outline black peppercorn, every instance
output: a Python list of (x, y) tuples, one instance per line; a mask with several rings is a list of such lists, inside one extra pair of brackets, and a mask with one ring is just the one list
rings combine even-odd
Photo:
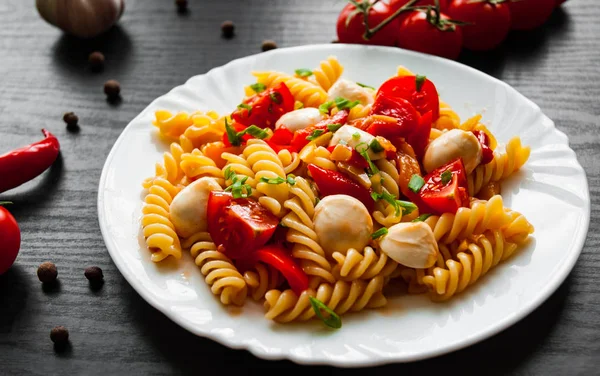
[(87, 267), (84, 272), (85, 277), (91, 282), (94, 283), (98, 283), (102, 281), (103, 279), (103, 274), (102, 269), (96, 266), (90, 266), (92, 267)]
[(233, 22), (228, 20), (229, 21), (224, 21), (221, 26), (222, 33), (224, 37), (229, 38), (233, 37), (234, 33), (235, 26), (234, 26)]
[(92, 70), (97, 71), (101, 70), (104, 66), (105, 58), (103, 54), (101, 52), (95, 51), (90, 54), (88, 58), (88, 61)]
[(57, 268), (55, 264), (51, 262), (44, 262), (38, 267), (37, 274), (38, 277), (41, 282), (47, 284), (54, 282), (56, 280), (58, 272), (57, 273)]
[(104, 87), (104, 93), (111, 99), (118, 97), (120, 93), (120, 85), (118, 81), (114, 80), (109, 80), (105, 82)]
[(52, 329), (50, 333), (50, 337), (51, 341), (57, 345), (65, 345), (68, 341), (69, 337), (69, 333), (67, 329), (63, 326), (57, 326)]
[(277, 48), (277, 43), (272, 40), (264, 40), (262, 44), (262, 51), (267, 51), (272, 50)]
[(72, 112), (68, 112), (64, 114), (63, 119), (66, 124), (68, 129), (75, 129), (78, 125), (78, 116), (76, 115)]

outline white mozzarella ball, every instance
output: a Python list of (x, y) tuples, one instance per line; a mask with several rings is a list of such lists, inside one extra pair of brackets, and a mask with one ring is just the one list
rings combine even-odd
[(423, 222), (401, 222), (390, 227), (387, 234), (380, 238), (379, 242), (380, 250), (393, 260), (404, 266), (421, 269), (430, 267), (434, 265), (439, 251), (437, 242), (429, 225)]
[(467, 174), (471, 173), (480, 163), (482, 158), (482, 148), (476, 136), (472, 133), (457, 129), (453, 129), (442, 134), (442, 135), (430, 142), (426, 149), (423, 161), (423, 165), (426, 171), (430, 172), (437, 168), (442, 166), (455, 159), (461, 156)]
[(344, 79), (338, 79), (331, 87), (328, 91), (328, 100), (331, 101), (335, 100), (335, 98), (340, 97), (344, 98), (350, 101), (359, 101), (363, 105), (372, 104), (374, 101), (374, 96), (373, 91), (362, 87), (354, 82)]
[(177, 233), (182, 237), (186, 238), (198, 232), (207, 230), (207, 205), (210, 192), (214, 190), (221, 191), (221, 186), (216, 182), (214, 178), (207, 177), (203, 177), (188, 185), (175, 196), (170, 206), (170, 216)]
[[(376, 138), (369, 133), (349, 125), (344, 125), (337, 130), (330, 141), (329, 146), (334, 146), (341, 143), (355, 149), (360, 144), (359, 150), (365, 149)], [(383, 158), (386, 154), (383, 151), (376, 153), (369, 147), (368, 153), (371, 160), (375, 160)]]
[(373, 221), (367, 209), (360, 201), (353, 197), (346, 195), (331, 195), (323, 198), (315, 207), (314, 222), (315, 231), (324, 250), (330, 255), (334, 252), (338, 252), (345, 255), (350, 248), (353, 248), (360, 251), (369, 243), (373, 229)]
[(306, 128), (315, 124), (324, 119), (324, 115), (316, 108), (304, 108), (289, 112), (281, 116), (276, 123), (275, 128), (277, 129), (283, 126), (292, 132), (294, 132)]

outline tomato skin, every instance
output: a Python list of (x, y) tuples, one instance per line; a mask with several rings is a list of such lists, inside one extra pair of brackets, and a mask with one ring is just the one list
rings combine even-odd
[(255, 125), (261, 128), (274, 128), (276, 121), (284, 114), (293, 110), (295, 101), (288, 87), (284, 83), (280, 83), (275, 86), (251, 97), (245, 100), (244, 104), (251, 106), (251, 110), (244, 108), (239, 108), (233, 112), (231, 116), (233, 120), (247, 127), (251, 125)]
[(396, 124), (375, 121), (372, 125), (368, 127), (366, 131), (372, 135), (385, 137), (389, 140), (398, 137), (404, 137), (411, 133), (413, 129), (417, 128), (419, 116), (416, 110), (406, 99), (391, 97), (383, 93), (378, 93), (371, 109), (370, 114), (384, 115), (398, 119)]
[(298, 297), (301, 293), (309, 288), (309, 284), (308, 277), (303, 270), (290, 255), (290, 252), (282, 246), (273, 244), (261, 248), (254, 252), (253, 257), (257, 262), (262, 262), (271, 266), (280, 272), (286, 279), (291, 288)]
[(20, 229), (15, 219), (9, 211), (0, 205), (0, 275), (4, 274), (13, 264), (19, 252), (21, 241)]
[(341, 110), (331, 117), (323, 120), (312, 126), (296, 131), (291, 141), (290, 151), (298, 152), (311, 141), (306, 138), (311, 135), (313, 131), (317, 130), (321, 130), (324, 132), (328, 132), (328, 125), (336, 124), (340, 124), (344, 125), (347, 121), (349, 113), (345, 110)]
[[(348, 3), (342, 10), (338, 17), (336, 27), (338, 38), (341, 43), (366, 44), (373, 45), (394, 46), (396, 41), (396, 31), (399, 26), (400, 22), (398, 18), (395, 19), (372, 36), (368, 41), (362, 37), (365, 31), (363, 22), (364, 18), (362, 13), (356, 14), (346, 26), (347, 19), (356, 8), (353, 4)], [(378, 25), (393, 13), (394, 11), (390, 5), (391, 0), (383, 0), (378, 2), (370, 9), (368, 20), (371, 29)], [(374, 0), (367, 0), (372, 3)], [(361, 3), (366, 0), (360, 0)]]
[[(469, 207), (469, 199), (467, 191), (467, 185), (466, 174), (462, 160), (458, 158), (436, 169), (424, 177), (425, 184), (421, 189), (418, 194), (423, 203), (430, 209), (429, 213), (439, 215), (446, 213), (455, 213), (461, 207)], [(452, 179), (444, 185), (441, 180), (442, 173), (448, 170), (452, 173)]]
[[(454, 31), (441, 31), (428, 22), (426, 13), (422, 11), (418, 11), (413, 13), (402, 22), (398, 32), (397, 45), (402, 48), (415, 51), (438, 56), (450, 59), (457, 59), (462, 49), (463, 38), (461, 29), (457, 26)], [(440, 19), (449, 20), (449, 17), (443, 13), (440, 13)]]
[(504, 41), (510, 30), (511, 26), (511, 16), (508, 3), (503, 3), (493, 4), (485, 2), (473, 2), (470, 0), (452, 0), (446, 12), (453, 19), (471, 23), (462, 27), (463, 37), (463, 44), (465, 48), (475, 51), (485, 51), (494, 49)]
[(568, 0), (556, 0), (556, 7), (559, 7), (567, 1)]
[(401, 98), (411, 103), (416, 110), (422, 115), (431, 111), (433, 121), (437, 120), (439, 116), (439, 94), (433, 82), (426, 78), (422, 84), (419, 91), (417, 91), (417, 80), (416, 76), (406, 76), (402, 77), (393, 77), (384, 82), (378, 89), (377, 94), (382, 93), (389, 97)]
[(481, 164), (484, 165), (490, 163), (493, 159), (494, 156), (493, 151), (490, 147), (490, 140), (488, 135), (483, 131), (479, 130), (471, 131), (477, 138), (481, 146), (482, 150), (482, 157)]
[(524, 0), (522, 1), (509, 1), (507, 4), (510, 10), (511, 18), (511, 29), (516, 30), (532, 30), (542, 25), (549, 19), (556, 4), (554, 2), (547, 0)]
[(223, 191), (210, 191), (207, 210), (208, 230), (214, 243), (218, 246), (223, 246), (225, 254), (232, 259), (247, 259), (251, 257), (252, 252), (266, 244), (274, 234), (279, 223), (278, 218), (252, 198), (240, 198), (234, 199), (231, 193)]
[(309, 164), (308, 169), (319, 190), (321, 196), (326, 196), (338, 194), (344, 194), (355, 198), (362, 202), (369, 211), (372, 212), (374, 208), (374, 201), (369, 190), (361, 186), (342, 173), (335, 171), (324, 169), (313, 164)]
[(424, 157), (426, 146), (427, 148), (432, 127), (432, 117), (431, 112), (427, 112), (426, 114), (419, 119), (419, 123), (417, 127), (407, 138), (407, 142), (412, 146), (417, 157), (420, 161)]

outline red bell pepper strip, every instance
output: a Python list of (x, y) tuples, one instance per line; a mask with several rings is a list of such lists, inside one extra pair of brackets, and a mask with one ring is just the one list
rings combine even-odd
[(296, 131), (292, 140), (291, 141), (291, 151), (298, 152), (311, 141), (307, 139), (315, 130), (320, 130), (324, 133), (328, 131), (328, 125), (339, 124), (344, 125), (347, 121), (349, 113), (345, 110), (341, 110), (331, 117), (323, 120), (312, 126)]
[(290, 130), (283, 126), (282, 126), (274, 131), (273, 135), (269, 139), (265, 140), (274, 151), (278, 153), (280, 151), (285, 149), (290, 150), (290, 144), (294, 135)]
[(271, 266), (280, 272), (287, 281), (291, 288), (298, 297), (304, 291), (308, 289), (309, 285), (308, 276), (289, 254), (289, 252), (283, 247), (279, 245), (267, 245), (254, 252), (253, 257), (258, 261), (262, 262)]
[(489, 163), (493, 160), (494, 154), (493, 156), (493, 151), (490, 147), (490, 140), (488, 135), (483, 131), (479, 130), (471, 131), (477, 138), (481, 146), (482, 150), (482, 157), (481, 164), (485, 165)]
[(371, 213), (374, 209), (374, 201), (369, 190), (361, 186), (343, 174), (337, 171), (327, 170), (313, 164), (309, 164), (308, 169), (322, 196), (326, 196), (338, 194), (344, 194), (355, 198), (362, 202)]
[(427, 148), (432, 127), (432, 112), (428, 112), (419, 118), (419, 122), (417, 127), (413, 130), (406, 140), (412, 147), (418, 159), (420, 160), (424, 157), (426, 146)]
[(0, 156), (0, 193), (17, 187), (35, 178), (51, 166), (57, 158), (60, 150), (60, 146), (56, 137), (47, 130), (42, 129), (45, 139), (27, 146), (12, 151)]

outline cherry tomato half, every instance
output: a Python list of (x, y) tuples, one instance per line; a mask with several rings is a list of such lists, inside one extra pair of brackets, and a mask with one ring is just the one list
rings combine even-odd
[(455, 59), (459, 56), (462, 49), (463, 37), (460, 27), (446, 23), (451, 19), (447, 15), (440, 13), (440, 21), (436, 24), (433, 22), (436, 17), (428, 16), (428, 11), (416, 11), (404, 20), (401, 24), (398, 32), (397, 45), (402, 48), (443, 57), (450, 59)]
[(383, 122), (377, 121), (373, 122), (366, 130), (371, 134), (377, 136), (381, 136), (390, 140), (397, 137), (406, 137), (418, 126), (419, 120), (419, 116), (415, 108), (405, 99), (398, 97), (391, 97), (383, 93), (379, 93), (374, 102), (371, 109), (370, 114), (384, 115), (397, 119), (396, 123)]
[[(338, 38), (341, 43), (365, 44), (391, 46), (395, 45), (397, 32), (400, 22), (398, 18), (394, 19), (387, 25), (373, 35), (369, 40), (365, 40), (362, 35), (365, 33), (364, 16), (362, 12), (356, 12), (356, 7), (349, 2), (342, 10), (338, 17), (336, 26)], [(372, 6), (369, 11), (368, 22), (371, 29), (378, 25), (383, 21), (394, 13), (395, 9), (391, 7), (391, 0), (381, 0)], [(375, 0), (368, 0), (371, 4)], [(364, 0), (358, 2), (364, 4)]]
[(275, 86), (249, 98), (232, 113), (232, 119), (237, 122), (247, 127), (251, 125), (255, 125), (261, 128), (274, 128), (276, 121), (284, 114), (294, 110), (294, 105), (295, 101), (288, 87), (284, 83), (280, 83)]
[(469, 0), (453, 0), (450, 4), (447, 10), (447, 14), (454, 19), (469, 23), (469, 25), (462, 26), (464, 47), (471, 50), (480, 51), (492, 50), (504, 41), (510, 30), (511, 26), (511, 17), (508, 3), (476, 2)]
[(439, 97), (438, 92), (434, 84), (430, 80), (423, 76), (405, 76), (401, 77), (393, 77), (384, 82), (379, 88), (377, 94), (382, 93), (389, 97), (401, 98), (407, 101), (422, 115), (428, 112), (432, 112), (432, 120), (435, 121), (439, 116)]
[(232, 259), (247, 259), (251, 257), (252, 252), (266, 244), (273, 235), (279, 223), (278, 218), (262, 205), (252, 198), (240, 198), (234, 199), (231, 193), (222, 191), (210, 191), (207, 208), (208, 230), (214, 243), (225, 247), (225, 254)]
[(511, 15), (511, 28), (514, 30), (532, 30), (544, 24), (550, 17), (556, 5), (553, 1), (547, 0), (523, 0), (521, 1), (508, 1), (507, 4), (509, 7)]
[[(425, 184), (419, 192), (420, 199), (431, 209), (430, 213), (440, 215), (444, 213), (455, 213), (461, 207), (468, 207), (469, 201), (467, 190), (467, 183), (465, 170), (461, 159), (458, 158), (435, 170), (430, 173), (424, 178)], [(451, 172), (450, 180), (445, 183), (443, 173)]]
[(20, 229), (15, 219), (9, 211), (0, 205), (0, 275), (6, 272), (13, 264), (19, 252), (21, 241)]

